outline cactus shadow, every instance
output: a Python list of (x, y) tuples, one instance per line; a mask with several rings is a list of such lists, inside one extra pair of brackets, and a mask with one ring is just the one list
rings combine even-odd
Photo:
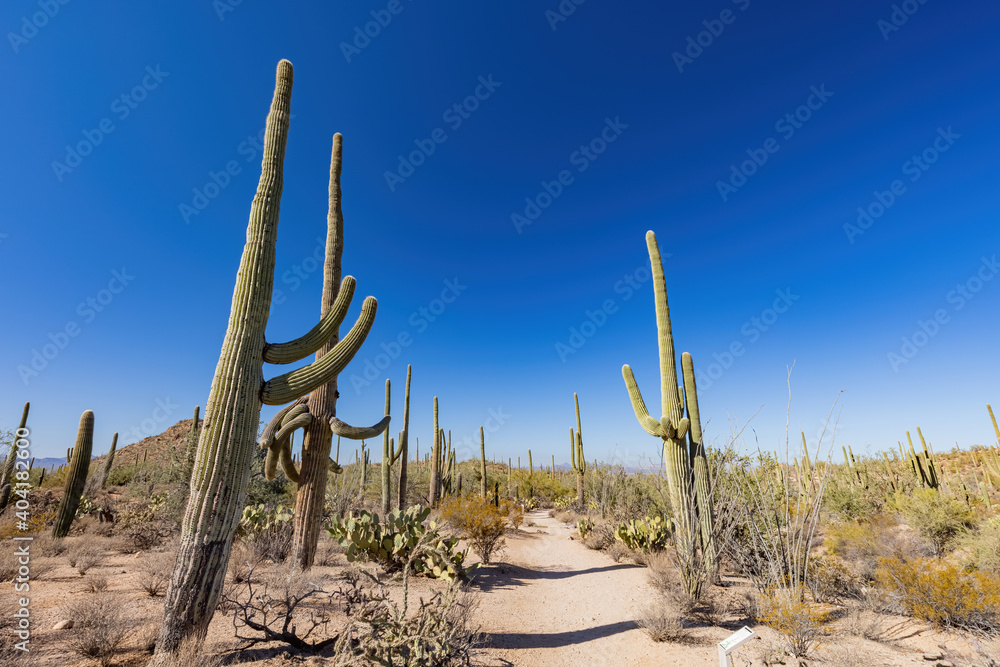
[(550, 633), (494, 633), (490, 634), (488, 645), (493, 648), (516, 649), (549, 649), (581, 644), (590, 641), (607, 637), (635, 629), (638, 625), (633, 621), (621, 621), (578, 630)]
[(480, 569), (474, 576), (475, 585), (485, 592), (489, 592), (495, 589), (503, 590), (529, 585), (534, 581), (545, 580), (557, 580), (586, 575), (606, 573), (618, 570), (631, 569), (641, 567), (633, 564), (625, 563), (582, 569), (566, 569), (560, 566), (540, 568), (533, 568), (503, 563), (499, 563), (492, 566)]

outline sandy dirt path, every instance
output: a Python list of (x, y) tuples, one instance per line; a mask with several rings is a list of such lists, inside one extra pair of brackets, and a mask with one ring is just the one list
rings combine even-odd
[(483, 591), (478, 617), (484, 631), (490, 634), (490, 653), (497, 664), (538, 667), (581, 665), (647, 666), (654, 665), (718, 665), (715, 643), (724, 638), (727, 632), (716, 628), (717, 638), (704, 637), (695, 645), (656, 644), (634, 623), (643, 608), (654, 595), (644, 568), (627, 563), (617, 564), (606, 555), (590, 550), (578, 540), (569, 539), (575, 530), (549, 517), (546, 510), (538, 510), (525, 515), (525, 526), (533, 522), (537, 527), (522, 528), (519, 534), (507, 536), (507, 552), (502, 558), (503, 564), (480, 573), (476, 578)]

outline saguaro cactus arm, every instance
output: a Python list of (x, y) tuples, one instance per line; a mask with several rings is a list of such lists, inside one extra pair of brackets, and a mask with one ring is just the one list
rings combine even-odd
[(333, 306), (324, 318), (311, 330), (299, 338), (289, 342), (274, 344), (265, 344), (263, 355), (263, 359), (266, 363), (277, 364), (286, 364), (298, 361), (315, 352), (327, 342), (337, 332), (350, 306), (356, 287), (356, 280), (351, 276), (345, 276), (342, 281)]
[(260, 402), (269, 405), (281, 405), (300, 397), (327, 383), (344, 369), (360, 348), (367, 336), (374, 321), (377, 309), (377, 301), (372, 297), (366, 297), (359, 318), (351, 330), (337, 345), (318, 360), (306, 366), (268, 380), (263, 385), (260, 392)]
[(334, 434), (348, 439), (359, 440), (369, 439), (377, 436), (381, 434), (386, 430), (390, 423), (391, 418), (388, 415), (374, 425), (369, 427), (357, 427), (348, 424), (335, 417), (330, 418), (329, 423)]

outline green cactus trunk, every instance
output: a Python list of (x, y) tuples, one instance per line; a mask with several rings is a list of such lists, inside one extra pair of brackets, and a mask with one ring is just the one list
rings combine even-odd
[(107, 457), (101, 472), (100, 483), (98, 486), (99, 489), (104, 489), (113, 464), (118, 436), (119, 435), (116, 431), (113, 436), (113, 440)]
[(428, 497), (428, 505), (433, 507), (436, 503), (438, 498), (438, 492), (440, 469), (439, 463), (441, 446), (440, 441), (442, 435), (439, 428), (439, 410), (438, 397), (434, 396), (433, 419), (433, 434), (434, 440), (430, 457), (431, 463)]
[[(22, 415), (17, 431), (15, 433), (15, 440), (11, 443), (11, 447), (7, 458), (4, 463), (2, 474), (0, 474), (0, 486), (6, 485), (12, 483), (17, 454), (17, 440), (23, 437), (26, 429), (27, 420), (30, 407), (30, 402), (26, 402), (23, 408)], [(6, 500), (0, 498), (0, 510), (3, 510), (9, 502), (9, 494)]]
[[(650, 257), (657, 326), (661, 390), (661, 418), (657, 419), (651, 416), (646, 407), (631, 369), (627, 364), (621, 369), (633, 409), (640, 424), (648, 433), (662, 439), (664, 464), (668, 485), (668, 493), (672, 508), (677, 559), (683, 587), (689, 598), (697, 600), (700, 595), (707, 554), (702, 552), (703, 561), (699, 562), (697, 548), (701, 540), (701, 515), (709, 522), (713, 521), (709, 507), (698, 513), (696, 476), (692, 468), (691, 453), (687, 440), (692, 419), (682, 414), (684, 403), (680, 395), (665, 279), (660, 253), (654, 232), (650, 231), (646, 234), (647, 249)], [(689, 411), (697, 403), (689, 401), (687, 407)]]
[[(714, 532), (714, 512), (712, 503), (711, 482), (701, 426), (692, 356), (685, 352), (682, 356), (682, 368), (684, 384), (684, 391), (690, 423), (689, 438), (689, 452), (693, 465), (697, 510), (700, 532), (700, 542), (706, 570), (713, 579), (717, 577), (717, 548)], [(811, 477), (811, 464), (806, 450), (805, 459)]]
[(199, 420), (200, 406), (195, 406), (191, 429), (188, 435), (188, 443), (185, 458), (187, 474), (184, 476), (189, 478), (193, 468), (198, 441), (199, 425)]
[(408, 364), (404, 400), (403, 428), (399, 437), (399, 448), (400, 468), (398, 480), (397, 497), (397, 506), (400, 511), (405, 511), (407, 504), (407, 494), (408, 436), (410, 392), (411, 372), (412, 368)]
[(93, 440), (94, 418), (93, 412), (88, 410), (82, 414), (73, 453), (66, 476), (63, 496), (58, 510), (53, 529), (52, 536), (56, 538), (65, 537), (68, 533), (85, 487), (91, 458)]
[(577, 482), (577, 504), (581, 512), (586, 508), (584, 492), (584, 480), (586, 469), (582, 436), (582, 429), (578, 395), (574, 392), (574, 399), (576, 414), (576, 429), (570, 428), (571, 442), (570, 441), (571, 461), (571, 466), (576, 474)]
[[(277, 67), (275, 92), (266, 125), (261, 177), (251, 208), (247, 239), (239, 267), (228, 327), (207, 403), (190, 484), (190, 494), (182, 525), (181, 541), (165, 599), (163, 623), (151, 666), (165, 665), (185, 638), (202, 641), (219, 601), (235, 532), (244, 507), (262, 404), (280, 405), (297, 400), (336, 377), (359, 349), (374, 321), (377, 304), (372, 297), (365, 300), (360, 318), (348, 335), (314, 363), (264, 382), (262, 363), (290, 363), (314, 353), (329, 342), (343, 315), (337, 312), (325, 317), (305, 335), (287, 343), (267, 344), (265, 334), (273, 286), (278, 220), (283, 178), (283, 164), (290, 114), (292, 65), (282, 60)], [(297, 504), (296, 521), (304, 516)], [(324, 484), (327, 464), (323, 457)]]
[[(388, 429), (383, 434), (383, 452), (381, 466), (382, 508), (383, 515), (387, 515), (391, 510), (391, 467), (399, 459), (401, 448), (396, 448), (393, 440), (388, 434)], [(385, 417), (390, 417), (390, 382), (387, 378), (386, 385)], [(401, 444), (403, 436), (401, 432), (400, 437)]]
[(481, 452), (480, 473), (481, 477), (480, 484), (480, 489), (481, 495), (484, 500), (487, 499), (487, 472), (485, 448), (485, 442), (484, 429), (481, 425), (480, 429), (481, 443)]

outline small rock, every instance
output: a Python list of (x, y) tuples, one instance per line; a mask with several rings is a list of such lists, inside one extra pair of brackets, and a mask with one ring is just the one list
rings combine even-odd
[(936, 662), (935, 667), (955, 667), (954, 663), (950, 661), (946, 660)]
[(74, 625), (74, 621), (69, 619), (68, 619), (57, 622), (52, 628), (52, 630), (58, 630), (71, 629)]
[(936, 654), (924, 654), (922, 658), (926, 661), (937, 661), (943, 659), (943, 654), (938, 653)]

